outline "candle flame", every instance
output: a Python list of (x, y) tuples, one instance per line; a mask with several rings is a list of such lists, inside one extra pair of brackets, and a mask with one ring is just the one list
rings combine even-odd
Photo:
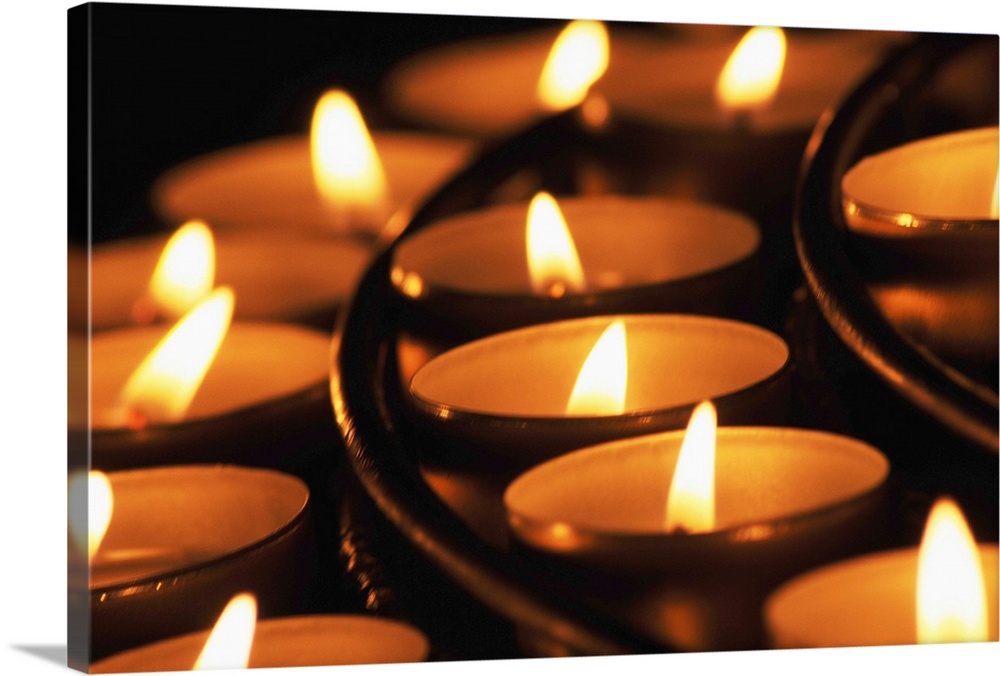
[(384, 171), (373, 141), (355, 102), (345, 91), (332, 90), (322, 96), (315, 107), (311, 131), (311, 155), (314, 179), (320, 195), (337, 218), (349, 218), (348, 214), (353, 212), (364, 217), (380, 217), (384, 214), (387, 198), (387, 186)]
[(577, 20), (570, 23), (564, 28), (553, 44), (537, 85), (537, 95), (544, 109), (552, 111), (564, 110), (578, 104), (584, 100), (592, 84), (602, 76), (607, 68), (609, 59), (609, 40), (606, 28), (602, 22)]
[(177, 230), (168, 241), (155, 268), (148, 287), (148, 299), (153, 307), (148, 309), (142, 301), (137, 304), (135, 312), (139, 320), (147, 319), (154, 313), (160, 313), (174, 320), (188, 311), (206, 296), (214, 286), (215, 266), (215, 250), (212, 232), (203, 221), (194, 220), (186, 223)]
[(665, 527), (668, 532), (681, 531), (690, 533), (711, 531), (715, 524), (715, 495), (714, 486), (717, 416), (715, 408), (709, 400), (699, 404), (693, 412), (684, 436), (668, 495), (665, 514)]
[(781, 78), (786, 52), (786, 41), (783, 31), (776, 27), (755, 27), (746, 34), (734, 50), (724, 67), (717, 81), (715, 93), (718, 104), (725, 110), (747, 111), (765, 107), (775, 96)]
[(223, 611), (210, 634), (203, 649), (194, 665), (192, 670), (233, 669), (244, 669), (248, 666), (255, 630), (257, 611), (256, 599), (252, 594), (242, 593), (232, 598)]
[(574, 415), (618, 415), (624, 412), (627, 386), (627, 354), (625, 325), (623, 320), (616, 320), (606, 328), (592, 349), (581, 368), (566, 408), (567, 414)]
[(176, 324), (132, 374), (121, 393), (122, 410), (127, 416), (126, 422), (132, 426), (143, 426), (148, 423), (177, 421), (183, 417), (196, 393), (227, 332), (233, 314), (234, 296), (229, 287), (219, 287)]
[(564, 295), (566, 291), (581, 292), (585, 289), (584, 275), (574, 243), (564, 218), (554, 198), (546, 192), (539, 192), (532, 200), (529, 206), (526, 228), (527, 259), (532, 286), (535, 293), (557, 297)]
[(99, 548), (110, 523), (113, 510), (113, 500), (112, 489), (108, 477), (100, 471), (91, 471), (86, 474), (80, 473), (72, 475), (69, 480), (69, 502), (70, 510), (69, 532), (75, 544), (81, 551), (87, 549), (88, 561), (92, 561)]
[(988, 640), (988, 629), (986, 595), (978, 548), (958, 506), (951, 499), (943, 498), (936, 502), (930, 513), (919, 552), (916, 595), (917, 611), (917, 639), (919, 643), (979, 642)]

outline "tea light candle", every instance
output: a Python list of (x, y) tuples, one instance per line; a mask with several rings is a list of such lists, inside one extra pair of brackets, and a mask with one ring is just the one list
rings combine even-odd
[[(461, 42), (417, 55), (405, 61), (391, 72), (386, 80), (385, 95), (391, 106), (425, 125), (485, 137), (507, 135), (552, 111), (575, 105), (578, 101), (546, 104), (539, 94), (539, 83), (545, 72), (547, 80), (556, 71), (555, 62), (564, 60), (582, 71), (584, 63), (593, 67), (588, 74), (584, 95), (596, 77), (614, 78), (620, 51), (639, 51), (655, 43), (638, 33), (612, 33), (609, 46), (606, 28), (599, 22), (577, 21), (560, 28)], [(584, 24), (605, 34), (603, 40), (581, 41), (574, 45), (567, 44), (566, 35)], [(490, 73), (489, 95), (484, 97), (483, 73)], [(558, 57), (557, 42), (569, 48)]]
[[(235, 227), (269, 231), (287, 236), (295, 233), (330, 234), (341, 230), (314, 181), (309, 137), (287, 137), (264, 140), (200, 157), (169, 171), (154, 184), (152, 198), (155, 209), (166, 222), (177, 223), (193, 218), (202, 218), (220, 228)], [(390, 214), (400, 208), (414, 208), (468, 161), (474, 151), (474, 145), (466, 140), (400, 132), (384, 132), (373, 135), (374, 146), (384, 170), (388, 198), (380, 218), (355, 219), (348, 228), (370, 238), (378, 235)]]
[[(231, 230), (214, 233), (216, 284), (232, 287), (239, 300), (235, 309), (235, 318), (249, 321), (295, 322), (330, 327), (337, 308), (346, 301), (371, 255), (370, 246), (345, 238), (306, 236), (291, 238), (259, 232), (253, 236)], [(90, 260), (91, 298), (89, 309), (90, 328), (97, 331), (137, 324), (136, 305), (145, 294), (158, 260), (168, 241), (166, 235), (114, 242), (94, 247)], [(88, 324), (87, 307), (85, 303), (70, 307), (70, 327), (84, 330)]]
[(1000, 157), (997, 126), (958, 132), (915, 141), (863, 159), (845, 174), (842, 181), (842, 201), (847, 224), (857, 243), (857, 258), (875, 302), (896, 327), (946, 360), (971, 367), (991, 369), (997, 358), (998, 262), (997, 180)]
[[(752, 102), (736, 104), (720, 103), (717, 86), (727, 64), (748, 34), (735, 37), (728, 33), (720, 39), (665, 43), (648, 55), (640, 55), (629, 70), (627, 80), (617, 82), (613, 94), (607, 94), (611, 106), (622, 113), (666, 127), (702, 132), (709, 131), (766, 135), (810, 131), (826, 108), (832, 105), (880, 62), (888, 50), (905, 39), (901, 34), (875, 31), (817, 31), (792, 29), (784, 31), (784, 59), (778, 59), (774, 93)], [(762, 45), (748, 46), (753, 50), (753, 71), (771, 63)], [(736, 114), (733, 107), (746, 107), (742, 114)]]
[[(509, 134), (544, 113), (536, 93), (538, 81), (558, 33), (555, 28), (516, 35), (462, 42), (419, 54), (399, 65), (387, 80), (386, 93), (393, 106), (426, 125), (489, 136)], [(713, 104), (713, 86), (736, 43), (726, 26), (702, 33), (720, 33), (695, 40), (675, 40), (614, 26), (609, 32), (610, 56), (606, 73), (592, 87), (592, 91), (608, 101), (613, 111), (652, 116), (663, 115), (686, 126), (729, 125)], [(810, 129), (824, 109), (876, 64), (888, 44), (900, 40), (898, 34), (869, 31), (844, 31), (815, 34), (801, 30), (789, 38), (787, 75), (774, 110), (755, 122), (767, 128), (794, 126)], [(490, 73), (491, 88), (482, 88), (483, 72)]]
[[(162, 326), (135, 327), (95, 334), (90, 342), (91, 400), (89, 424), (92, 431), (92, 461), (95, 468), (114, 469), (176, 463), (225, 461), (272, 466), (297, 472), (305, 459), (292, 452), (332, 438), (331, 413), (327, 383), (329, 336), (311, 329), (280, 324), (237, 322), (230, 327), (185, 414), (176, 420), (154, 420), (135, 429), (122, 414), (120, 395), (133, 372), (167, 333)], [(85, 417), (70, 420), (70, 428), (84, 428), (89, 422)], [(275, 429), (293, 431), (275, 439)]]
[[(295, 610), (302, 599), (297, 597), (295, 580), (307, 572), (306, 553), (309, 491), (300, 480), (276, 471), (219, 465), (165, 467), (109, 473), (112, 507), (108, 529), (91, 561), (89, 583), (70, 579), (70, 586), (90, 586), (91, 652), (97, 658), (157, 639), (210, 626), (219, 607), (235, 593), (248, 588), (257, 595), (264, 613), (279, 614)], [(85, 556), (71, 547), (70, 558)]]
[[(799, 271), (790, 233), (796, 180), (809, 136), (825, 110), (839, 101), (866, 72), (875, 67), (894, 37), (864, 32), (815, 32), (786, 30), (784, 58), (777, 58), (781, 50), (765, 48), (776, 56), (772, 63), (752, 50), (736, 49), (752, 44), (731, 40), (666, 47), (632, 77), (637, 80), (647, 73), (658, 73), (644, 85), (634, 81), (611, 100), (612, 111), (649, 126), (649, 152), (657, 161), (649, 167), (643, 189), (647, 192), (709, 201), (745, 212), (760, 225), (763, 235), (761, 254), (765, 297), (788, 297), (794, 288)], [(773, 78), (760, 78), (758, 91), (739, 85), (723, 95), (717, 87), (729, 60), (737, 61), (743, 56), (750, 72), (769, 64)], [(768, 317), (768, 322), (777, 327), (780, 317)], [(745, 86), (755, 82), (756, 78), (747, 78)]]
[(925, 553), (932, 535), (930, 522), (921, 547), (881, 552), (836, 563), (807, 573), (783, 585), (768, 600), (765, 610), (768, 628), (775, 647), (786, 648), (893, 645), (926, 642), (998, 641), (998, 549), (996, 545), (975, 545), (963, 521), (965, 536), (956, 541), (954, 534), (945, 535), (946, 540), (933, 555)]
[(877, 521), (879, 499), (890, 467), (882, 454), (860, 441), (823, 432), (785, 428), (719, 427), (714, 454), (714, 479), (710, 457), (687, 462), (708, 467), (709, 490), (701, 496), (715, 511), (703, 525), (689, 514), (680, 531), (668, 527), (675, 508), (674, 492), (698, 492), (699, 478), (681, 485), (679, 459), (685, 434), (677, 431), (620, 440), (576, 451), (532, 468), (512, 482), (503, 497), (513, 535), (543, 562), (571, 576), (593, 571), (586, 591), (624, 616), (641, 630), (686, 650), (701, 650), (761, 647), (760, 608), (766, 590), (792, 574), (865, 544)]
[[(607, 196), (558, 199), (555, 215), (537, 209), (544, 193), (529, 204), (503, 205), (448, 218), (402, 240), (394, 252), (391, 276), (395, 287), (417, 312), (424, 312), (464, 333), (479, 334), (557, 319), (615, 312), (688, 312), (749, 318), (756, 308), (757, 268), (756, 253), (761, 234), (752, 220), (734, 212), (707, 204), (663, 199)], [(567, 283), (559, 256), (577, 259), (580, 279)], [(569, 252), (565, 254), (551, 246), (552, 237), (568, 230)], [(549, 227), (536, 239), (529, 234)]]
[(978, 233), (994, 243), (997, 237), (997, 181), (1000, 158), (998, 127), (989, 127), (957, 132), (919, 140), (864, 158), (848, 171), (842, 179), (842, 200), (847, 221), (853, 232), (870, 237), (887, 238), (932, 238), (936, 248), (942, 242)]
[[(586, 444), (653, 431), (683, 427), (695, 403), (709, 397), (716, 401), (722, 417), (730, 422), (783, 421), (788, 409), (787, 346), (778, 336), (753, 325), (716, 318), (680, 315), (627, 315), (618, 317), (602, 316), (543, 324), (491, 336), (458, 347), (428, 361), (413, 377), (409, 390), (415, 415), (440, 439), (442, 452), (451, 447), (463, 462), (484, 463), (494, 459), (521, 467)], [(567, 413), (571, 395), (600, 336), (618, 319), (625, 335), (617, 341), (628, 353), (606, 354), (608, 360), (589, 369), (598, 377), (624, 373), (619, 392), (624, 397), (618, 409), (598, 413)]]
[[(417, 662), (426, 660), (430, 645), (421, 631), (403, 622), (357, 615), (310, 615), (265, 620), (257, 623), (247, 668), (265, 668)], [(192, 668), (209, 635), (208, 630), (166, 640), (109, 657), (92, 665), (90, 673), (105, 673), (151, 671), (186, 671)]]

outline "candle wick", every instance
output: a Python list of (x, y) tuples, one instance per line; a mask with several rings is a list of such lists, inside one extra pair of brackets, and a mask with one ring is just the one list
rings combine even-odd
[(733, 111), (732, 114), (732, 124), (735, 131), (742, 133), (746, 133), (750, 132), (753, 126), (753, 115), (751, 109), (745, 108), (741, 108)]
[(548, 295), (553, 298), (560, 298), (565, 295), (567, 288), (566, 284), (561, 281), (556, 281), (548, 286)]
[(676, 535), (689, 535), (692, 533), (688, 529), (683, 526), (679, 525), (668, 531), (669, 534)]
[(149, 422), (148, 417), (137, 407), (133, 405), (129, 405), (124, 410), (125, 425), (128, 429), (135, 430), (140, 430), (146, 428)]
[(133, 305), (131, 313), (133, 319), (137, 324), (144, 325), (153, 323), (159, 317), (159, 312), (151, 297), (147, 294), (138, 299)]

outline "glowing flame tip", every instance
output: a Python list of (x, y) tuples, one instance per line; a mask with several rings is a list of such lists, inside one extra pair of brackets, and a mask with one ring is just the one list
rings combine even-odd
[(311, 129), (311, 154), (314, 179), (321, 198), (335, 212), (354, 209), (377, 216), (385, 211), (387, 187), (384, 171), (373, 141), (358, 107), (350, 95), (340, 90), (332, 90), (322, 96), (315, 107)]
[(755, 27), (746, 34), (734, 50), (722, 71), (716, 84), (716, 100), (724, 109), (748, 111), (764, 107), (774, 98), (780, 82), (786, 53), (786, 40), (781, 27)]
[(109, 478), (102, 472), (94, 470), (87, 473), (75, 473), (69, 477), (68, 495), (68, 504), (70, 508), (69, 532), (78, 549), (87, 551), (88, 561), (93, 561), (110, 523), (113, 511), (113, 494)]
[(566, 408), (567, 413), (571, 415), (617, 415), (624, 412), (627, 386), (627, 352), (625, 324), (623, 320), (616, 320), (605, 329), (582, 366)]
[(692, 533), (711, 531), (715, 525), (715, 495), (714, 486), (717, 416), (715, 408), (708, 400), (699, 404), (693, 412), (684, 436), (667, 499), (665, 518), (665, 527), (668, 532), (679, 531)]
[(120, 396), (123, 423), (132, 426), (149, 422), (168, 422), (180, 420), (187, 410), (219, 349), (230, 325), (235, 300), (232, 289), (220, 286), (176, 324), (137, 368), (126, 383)]
[(244, 669), (248, 666), (255, 630), (257, 611), (256, 599), (252, 594), (242, 593), (232, 598), (223, 611), (210, 634), (192, 670), (231, 669)]
[(562, 31), (553, 44), (537, 85), (537, 97), (546, 110), (563, 110), (578, 104), (584, 100), (590, 88), (604, 73), (607, 68), (609, 59), (609, 38), (604, 24), (599, 21), (576, 20), (569, 23)]
[(574, 242), (562, 213), (556, 201), (549, 193), (539, 192), (532, 200), (529, 206), (526, 227), (526, 243), (528, 267), (534, 293), (560, 297), (568, 291), (580, 293), (585, 289), (584, 275)]
[(919, 643), (979, 642), (988, 640), (988, 631), (986, 595), (978, 549), (960, 509), (951, 499), (943, 498), (936, 502), (929, 515), (919, 553), (916, 596), (917, 610), (917, 639)]
[[(214, 284), (215, 270), (215, 246), (211, 230), (202, 220), (192, 220), (181, 226), (169, 239), (158, 261), (148, 286), (148, 298), (137, 303), (136, 312), (140, 321), (160, 312), (171, 318), (178, 318), (188, 311), (210, 292)], [(151, 303), (152, 309), (146, 304)]]

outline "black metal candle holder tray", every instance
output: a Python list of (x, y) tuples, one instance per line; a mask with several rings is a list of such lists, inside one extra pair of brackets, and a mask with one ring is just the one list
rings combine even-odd
[[(397, 351), (400, 335), (417, 335), (435, 350), (468, 339), (437, 328), (406, 309), (390, 282), (391, 258), (397, 243), (442, 217), (486, 205), (503, 195), (524, 197), (537, 188), (560, 194), (581, 194), (578, 167), (598, 167), (602, 182), (620, 192), (642, 192), (643, 167), (663, 160), (656, 152), (657, 131), (630, 120), (612, 117), (598, 125), (587, 124), (578, 108), (545, 120), (489, 148), (419, 209), (399, 236), (385, 245), (362, 279), (349, 310), (339, 317), (332, 350), (331, 393), (346, 469), (330, 487), (341, 495), (339, 532), (343, 587), (366, 610), (410, 619), (429, 633), (438, 659), (506, 658), (529, 654), (599, 654), (668, 652), (676, 648), (648, 635), (586, 598), (559, 576), (546, 572), (498, 538), (471, 527), (430, 487), (420, 469), (433, 448), (408, 414)], [(839, 193), (841, 176), (860, 157), (917, 138), (963, 128), (997, 124), (997, 36), (926, 35), (896, 53), (823, 118), (805, 147), (794, 204), (770, 205), (772, 215), (787, 212), (788, 222), (764, 227), (766, 236), (788, 238), (772, 246), (780, 255), (794, 244), (799, 261), (761, 283), (769, 295), (759, 322), (783, 334), (791, 349), (794, 403), (791, 424), (856, 436), (882, 449), (892, 463), (883, 533), (869, 550), (916, 544), (932, 499), (945, 492), (957, 497), (980, 541), (998, 539), (997, 380), (996, 361), (969, 373), (949, 364), (897, 330), (870, 299), (847, 236)]]

